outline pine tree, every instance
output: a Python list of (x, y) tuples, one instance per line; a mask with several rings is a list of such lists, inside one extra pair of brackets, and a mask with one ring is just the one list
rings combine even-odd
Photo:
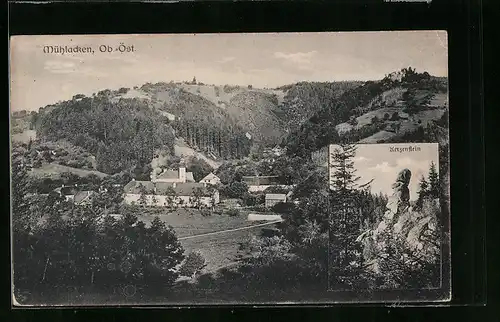
[(359, 234), (359, 219), (360, 213), (356, 206), (356, 200), (360, 186), (356, 182), (361, 178), (356, 175), (356, 171), (353, 160), (356, 154), (356, 145), (347, 143), (341, 143), (334, 151), (331, 156), (333, 160), (332, 166), (334, 170), (330, 178), (331, 197), (330, 208), (330, 252), (333, 257), (329, 267), (339, 269), (344, 269), (351, 262), (357, 260), (355, 240)]
[(437, 172), (436, 167), (434, 162), (431, 162), (428, 178), (429, 178), (429, 195), (433, 198), (439, 198), (440, 192), (439, 181), (439, 177)]
[(139, 188), (140, 190), (140, 194), (139, 201), (138, 199), (140, 205), (145, 206), (147, 205), (147, 194), (146, 187), (143, 185), (141, 183)]
[(421, 206), (422, 208), (423, 200), (429, 193), (429, 184), (424, 176), (422, 174), (422, 176), (419, 183), (419, 189), (417, 193), (418, 193), (417, 205), (420, 209)]

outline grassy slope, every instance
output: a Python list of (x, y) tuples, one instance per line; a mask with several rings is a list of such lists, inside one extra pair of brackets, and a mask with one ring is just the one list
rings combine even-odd
[[(249, 241), (252, 236), (258, 233), (263, 228), (257, 227), (254, 228), (217, 234), (182, 240), (181, 243), (187, 253), (194, 251), (200, 251), (207, 261), (206, 271), (212, 271), (236, 261), (237, 259), (239, 243)], [(230, 217), (226, 215), (215, 215), (203, 217), (197, 209), (179, 209), (173, 213), (167, 214), (167, 210), (158, 216), (166, 224), (172, 226), (174, 230), (179, 238), (215, 232), (256, 225), (260, 223), (256, 221), (247, 221), (247, 213), (242, 211), (239, 216)], [(138, 216), (138, 219), (149, 225), (155, 216)]]
[(53, 178), (51, 179), (59, 178), (62, 173), (69, 172), (79, 176), (84, 177), (93, 174), (97, 176), (102, 178), (107, 176), (107, 174), (98, 171), (79, 169), (61, 165), (54, 163), (47, 163), (38, 168), (34, 168), (30, 171), (30, 175), (39, 178)]

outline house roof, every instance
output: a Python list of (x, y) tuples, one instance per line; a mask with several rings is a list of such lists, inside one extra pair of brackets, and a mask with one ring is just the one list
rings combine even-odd
[(211, 195), (207, 190), (204, 184), (198, 183), (180, 183), (175, 185), (174, 190), (178, 196), (191, 196), (195, 194), (196, 189), (201, 189), (203, 196), (209, 196)]
[(78, 191), (75, 186), (63, 186), (65, 187), (61, 187), (54, 189), (54, 191), (61, 194), (62, 195), (66, 196), (70, 195), (74, 195), (78, 193)]
[(78, 204), (79, 203), (86, 201), (89, 201), (90, 196), (94, 194), (94, 192), (92, 191), (81, 191), (77, 193), (76, 193), (74, 198), (74, 202)]
[(265, 197), (266, 200), (285, 200), (286, 198), (286, 194), (266, 194)]
[(197, 188), (201, 189), (203, 196), (210, 196), (211, 194), (206, 188), (204, 184), (191, 182), (181, 183), (159, 182), (154, 183), (149, 181), (131, 181), (126, 185), (124, 189), (125, 193), (137, 194), (141, 194), (140, 188), (140, 184), (146, 187), (146, 193), (152, 194), (156, 187), (156, 195), (165, 195), (174, 194), (178, 196), (193, 196)]
[(159, 179), (175, 179), (179, 178), (179, 172), (174, 170), (165, 170), (165, 171), (156, 177)]
[(150, 193), (154, 192), (154, 183), (150, 181), (135, 181), (133, 180), (128, 183), (124, 188), (125, 193), (138, 194), (142, 193), (141, 192), (141, 185), (146, 188), (146, 193)]
[(278, 180), (278, 176), (243, 176), (242, 178), (244, 182), (248, 184), (249, 185), (268, 185), (277, 184)]
[(214, 174), (213, 173), (209, 173), (208, 175), (204, 177), (201, 181), (208, 180), (216, 179), (220, 180), (220, 178)]
[(186, 181), (189, 182), (195, 182), (195, 180), (192, 172), (186, 172)]

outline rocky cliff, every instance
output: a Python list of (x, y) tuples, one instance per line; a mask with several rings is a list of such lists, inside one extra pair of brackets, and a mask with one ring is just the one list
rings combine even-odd
[(439, 261), (440, 255), (440, 236), (438, 228), (438, 220), (440, 211), (438, 199), (426, 199), (420, 208), (413, 206), (409, 200), (410, 193), (408, 187), (411, 177), (411, 170), (403, 169), (398, 175), (395, 182), (392, 186), (393, 192), (387, 203), (387, 209), (382, 220), (377, 224), (375, 228), (362, 234), (358, 239), (363, 245), (363, 254), (366, 264), (372, 272), (382, 275), (389, 271), (396, 272), (398, 267), (402, 270), (420, 270)]

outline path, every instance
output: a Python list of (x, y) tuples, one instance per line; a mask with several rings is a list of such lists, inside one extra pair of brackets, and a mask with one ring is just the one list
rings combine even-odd
[(208, 233), (200, 234), (191, 236), (181, 237), (177, 239), (179, 240), (183, 240), (212, 235), (222, 234), (225, 233), (238, 231), (243, 230), (250, 229), (263, 226), (274, 224), (281, 222), (283, 221), (281, 220), (275, 220), (277, 221), (266, 222), (266, 223), (249, 226), (232, 229)]

